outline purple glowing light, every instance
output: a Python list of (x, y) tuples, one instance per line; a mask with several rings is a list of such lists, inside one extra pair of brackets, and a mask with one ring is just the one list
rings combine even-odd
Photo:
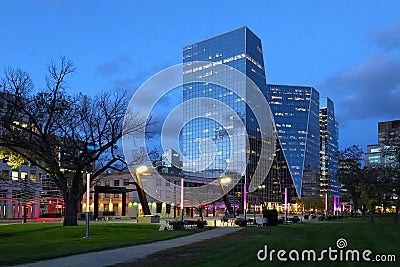
[(284, 208), (285, 212), (288, 208), (288, 188), (285, 188), (285, 192), (284, 190), (285, 194), (284, 205)]

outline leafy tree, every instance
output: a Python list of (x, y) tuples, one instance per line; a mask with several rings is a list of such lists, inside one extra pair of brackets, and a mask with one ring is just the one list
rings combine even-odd
[(15, 169), (24, 164), (25, 162), (26, 164), (26, 159), (21, 156), (20, 154), (16, 153), (8, 148), (3, 147), (1, 148), (0, 149), (0, 159), (6, 159), (7, 161), (7, 165), (8, 165), (14, 169)]
[(324, 198), (320, 197), (304, 197), (300, 199), (296, 198), (296, 202), (307, 210), (311, 210), (311, 209), (315, 210), (315, 209), (319, 210), (323, 210), (324, 208)]
[(387, 184), (385, 180), (385, 176), (383, 174), (382, 168), (379, 166), (373, 166), (369, 167), (364, 167), (361, 172), (360, 176), (359, 187), (360, 194), (363, 205), (369, 210), (370, 216), (370, 221), (373, 222), (373, 216), (375, 211), (375, 207), (380, 204), (384, 201), (384, 196), (387, 189)]
[(359, 204), (361, 195), (360, 188), (360, 179), (362, 172), (361, 164), (363, 152), (361, 148), (357, 145), (353, 145), (353, 146), (346, 148), (338, 153), (339, 167), (336, 175), (344, 186), (345, 192), (353, 203), (353, 210), (357, 211)]
[(128, 100), (125, 93), (113, 93), (107, 92), (91, 98), (82, 94), (73, 96), (67, 93), (67, 77), (71, 76), (75, 70), (72, 62), (63, 57), (58, 64), (51, 62), (48, 66), (48, 75), (46, 79), (46, 88), (35, 93), (29, 74), (19, 69), (7, 68), (2, 84), (3, 91), (0, 95), (0, 101), (3, 107), (0, 111), (0, 147), (6, 148), (25, 158), (29, 162), (38, 166), (49, 174), (62, 193), (65, 205), (64, 226), (77, 226), (77, 214), (79, 206), (86, 189), (86, 180), (82, 178), (85, 172), (92, 172), (91, 179), (91, 185), (96, 181), (105, 170), (112, 168), (119, 170), (127, 165), (116, 144), (124, 134), (134, 135), (145, 130), (149, 122), (136, 114), (127, 114), (128, 119), (124, 121)]

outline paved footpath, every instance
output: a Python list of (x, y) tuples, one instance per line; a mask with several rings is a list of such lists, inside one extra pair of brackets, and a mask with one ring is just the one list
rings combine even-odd
[(144, 258), (149, 255), (154, 253), (168, 249), (187, 245), (193, 243), (221, 236), (227, 234), (233, 233), (240, 230), (240, 227), (218, 227), (218, 228), (182, 237), (146, 244), (127, 247), (103, 251), (93, 252), (63, 257), (16, 266), (23, 267), (74, 267), (74, 266), (78, 267), (85, 266), (96, 267), (114, 265), (119, 263), (132, 262), (136, 260)]

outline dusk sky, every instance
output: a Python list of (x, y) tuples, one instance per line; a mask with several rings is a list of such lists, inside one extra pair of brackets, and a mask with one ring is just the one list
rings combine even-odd
[(137, 5), (134, 1), (106, 1), (84, 0), (80, 1), (44, 0), (28, 1), (17, 0), (13, 1), (1, 1), (0, 32), (0, 71), (8, 66), (19, 67), (31, 74), (36, 90), (44, 87), (47, 64), (64, 56), (72, 60), (77, 70), (69, 82), (71, 93), (83, 92), (91, 96), (101, 91), (123, 88), (134, 90), (152, 75), (166, 67), (181, 63), (183, 46), (247, 25), (262, 41), (267, 82), (271, 83), (314, 86), (322, 96), (329, 96), (335, 103), (336, 115), (340, 125), (339, 132), (341, 149), (357, 143), (366, 151), (366, 145), (377, 143), (377, 121), (400, 119), (400, 0), (372, 1), (363, 0), (353, 1), (148, 1)]

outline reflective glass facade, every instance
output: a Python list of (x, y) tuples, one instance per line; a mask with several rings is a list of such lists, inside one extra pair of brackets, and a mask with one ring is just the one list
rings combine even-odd
[(314, 197), (319, 195), (319, 175), (320, 163), (319, 154), (320, 150), (319, 101), (319, 92), (312, 87), (303, 86), (281, 85), (267, 84), (267, 96), (274, 119), (279, 142), (298, 196), (305, 197)]
[(320, 179), (320, 195), (322, 196), (326, 194), (340, 196), (341, 194), (341, 185), (338, 178), (334, 176), (338, 169), (338, 161), (335, 155), (338, 150), (338, 125), (335, 118), (334, 105), (331, 99), (327, 98), (321, 99), (320, 116), (320, 149), (321, 153), (320, 158), (320, 170), (321, 174)]
[[(211, 83), (191, 82), (197, 78), (214, 75), (218, 65), (224, 64), (236, 69), (249, 78), (265, 93), (265, 74), (261, 40), (245, 26), (238, 29), (183, 47), (183, 101), (201, 98), (214, 99), (225, 104), (234, 111), (246, 128), (246, 133), (238, 131), (235, 138), (228, 134), (227, 129), (236, 129), (237, 125), (227, 123), (225, 127), (215, 120), (207, 118), (218, 113), (224, 115), (225, 109), (214, 109), (213, 106), (207, 107), (197, 104), (183, 105), (183, 117), (185, 124), (182, 130), (182, 147), (183, 155), (192, 161), (183, 161), (183, 170), (190, 170), (194, 164), (204, 164), (208, 167), (193, 173), (186, 172), (186, 175), (208, 178), (218, 178), (224, 172), (239, 176), (239, 182), (231, 193), (231, 202), (242, 204), (244, 179), (251, 180), (254, 169), (258, 162), (260, 150), (259, 146), (260, 140), (258, 124), (252, 110), (245, 102), (252, 98), (248, 93), (248, 84), (242, 75), (236, 75), (229, 72), (225, 74), (218, 73), (220, 79), (226, 81), (244, 97), (240, 97), (230, 89)], [(242, 161), (246, 167), (246, 173), (238, 173), (234, 166), (227, 170), (230, 153), (235, 153), (237, 160)], [(197, 61), (213, 62), (208, 66), (194, 69), (191, 63)], [(216, 154), (212, 160), (206, 156)], [(204, 162), (193, 162), (193, 160), (199, 160)], [(192, 119), (200, 114), (203, 116)]]
[[(260, 39), (246, 27), (238, 29), (183, 47), (183, 102), (202, 97), (219, 101), (230, 107), (245, 126), (246, 133), (238, 131), (235, 139), (226, 129), (235, 128), (239, 125), (231, 124), (224, 125), (212, 119), (214, 114), (224, 115), (225, 110), (216, 108), (212, 105), (192, 104), (183, 106), (183, 117), (185, 124), (182, 130), (182, 150), (185, 157), (191, 161), (183, 161), (183, 170), (190, 170), (195, 164), (208, 166), (203, 169), (185, 175), (213, 179), (220, 177), (224, 172), (239, 176), (239, 183), (228, 193), (232, 204), (237, 204), (242, 208), (243, 200), (243, 181), (251, 181), (254, 170), (260, 159), (260, 144), (264, 141), (260, 139), (259, 126), (254, 114), (256, 107), (251, 107), (252, 97), (248, 90), (249, 85), (242, 75), (236, 75), (228, 72), (224, 74), (219, 73), (219, 79), (229, 82), (229, 86), (236, 89), (237, 93), (222, 86), (207, 82), (192, 82), (198, 78), (215, 76), (218, 65), (225, 64), (244, 74), (262, 90), (263, 95), (268, 102), (274, 119), (274, 126), (276, 138), (273, 142), (276, 148), (271, 168), (267, 174), (263, 183), (251, 194), (247, 195), (248, 202), (257, 205), (268, 202), (284, 203), (284, 189), (289, 188), (289, 197), (319, 197), (324, 190), (340, 191), (340, 185), (332, 174), (338, 166), (333, 157), (338, 145), (337, 124), (334, 117), (333, 103), (329, 100), (326, 109), (320, 108), (319, 93), (314, 87), (301, 86), (266, 84), (262, 47)], [(246, 172), (241, 172), (228, 164), (232, 153), (238, 155), (236, 160), (246, 166)], [(207, 62), (199, 67), (192, 65), (198, 61)], [(328, 189), (322, 189), (328, 179)], [(212, 159), (206, 155), (216, 155)], [(323, 159), (320, 158), (320, 153), (324, 153)]]

